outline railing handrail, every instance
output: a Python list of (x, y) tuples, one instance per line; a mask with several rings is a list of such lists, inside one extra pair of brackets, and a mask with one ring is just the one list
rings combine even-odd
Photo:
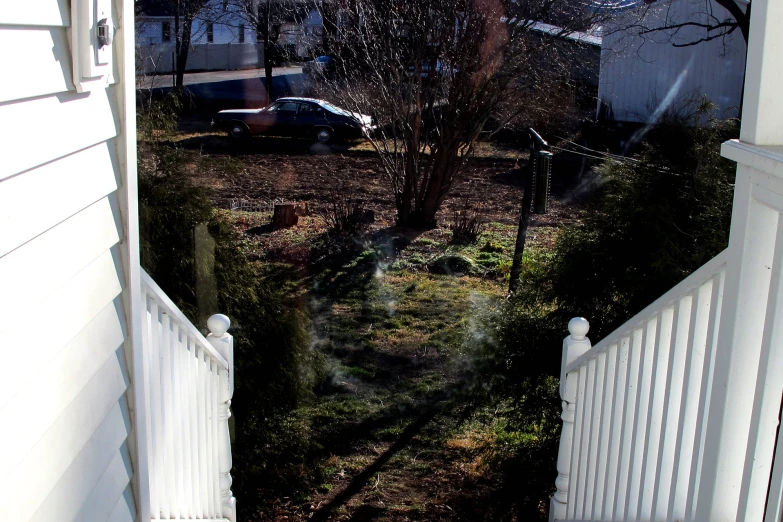
[(718, 254), (633, 317), (627, 321), (567, 366), (566, 373), (572, 372), (616, 343), (624, 336), (636, 329), (640, 328), (656, 314), (704, 283), (720, 271), (722, 267), (726, 265), (728, 248)]
[(184, 326), (208, 356), (220, 365), (226, 370), (229, 370), (229, 365), (225, 358), (221, 356), (215, 348), (171, 300), (144, 269), (141, 269), (141, 279), (142, 287), (146, 287), (149, 291), (148, 293), (154, 294), (159, 303), (159, 307)]

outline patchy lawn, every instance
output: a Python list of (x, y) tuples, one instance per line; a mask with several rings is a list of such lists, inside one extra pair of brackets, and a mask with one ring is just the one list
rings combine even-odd
[[(530, 520), (544, 517), (546, 508), (541, 499), (525, 493), (524, 484), (544, 480), (554, 485), (554, 462), (506, 465), (516, 453), (508, 448), (527, 447), (532, 455), (536, 446), (535, 425), (527, 433), (509, 432), (504, 420), (504, 406), (474, 400), (484, 384), (476, 377), (474, 345), (492, 340), (484, 318), (493, 313), (505, 295), (522, 193), (519, 165), (527, 155), (482, 144), (478, 157), (472, 158), (442, 212), (439, 228), (423, 231), (396, 228), (388, 185), (379, 170), (375, 157), (362, 145), (323, 148), (282, 140), (255, 140), (241, 149), (233, 149), (222, 136), (194, 132), (170, 138), (178, 145), (210, 159), (191, 173), (195, 183), (211, 188), (215, 206), (244, 233), (246, 252), (311, 316), (313, 347), (328, 359), (329, 375), (308, 405), (290, 415), (291, 433), (279, 440), (304, 447), (297, 458), (279, 470), (282, 486), (239, 502), (260, 506), (251, 520)], [(362, 200), (375, 218), (365, 235), (337, 241), (328, 234), (325, 217), (338, 181), (345, 195)], [(533, 217), (524, 269), (533, 271), (549, 253), (558, 226), (579, 219), (579, 209), (564, 196), (557, 196), (548, 215)], [(452, 245), (449, 225), (465, 198), (480, 211), (484, 225), (477, 242), (467, 245)], [(306, 211), (294, 228), (271, 230), (271, 203), (277, 200), (307, 203)], [(443, 255), (462, 255), (473, 263), (465, 270), (435, 270)]]

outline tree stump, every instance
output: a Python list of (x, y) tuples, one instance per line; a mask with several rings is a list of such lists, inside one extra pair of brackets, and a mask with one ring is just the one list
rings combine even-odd
[(298, 223), (299, 218), (296, 213), (295, 203), (284, 203), (282, 204), (275, 204), (272, 222), (273, 227), (277, 229), (282, 228), (286, 228), (294, 226)]

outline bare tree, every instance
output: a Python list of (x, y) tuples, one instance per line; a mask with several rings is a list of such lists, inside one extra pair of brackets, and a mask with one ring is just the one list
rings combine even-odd
[(306, 0), (232, 0), (238, 11), (251, 27), (255, 27), (259, 45), (262, 44), (267, 96), (268, 101), (274, 100), (273, 91), (273, 68), (276, 64), (277, 48), (277, 40), (284, 32), (283, 27), (292, 23), (295, 24), (301, 22), (304, 16), (303, 11), (313, 6), (313, 2)]
[[(562, 43), (576, 31), (589, 31), (604, 14), (599, 10), (584, 8), (582, 3), (565, 0), (418, 0), (346, 0), (336, 8), (338, 20), (328, 23), (337, 27), (326, 31), (328, 48), (341, 50), (337, 77), (325, 78), (323, 94), (353, 112), (373, 115), (381, 127), (366, 136), (378, 154), (395, 199), (398, 224), (426, 228), (436, 224), (436, 214), (470, 156), (476, 142), (491, 120), (497, 128), (516, 118), (547, 94), (545, 85), (553, 86), (569, 77), (567, 54), (578, 51), (578, 42)], [(335, 20), (334, 13), (323, 16), (324, 20)]]
[(751, 0), (660, 0), (651, 2), (645, 2), (635, 9), (628, 10), (625, 17), (619, 18), (613, 30), (629, 31), (636, 36), (654, 38), (659, 41), (663, 38), (676, 47), (685, 47), (723, 38), (739, 30), (746, 44), (748, 39), (751, 8)]

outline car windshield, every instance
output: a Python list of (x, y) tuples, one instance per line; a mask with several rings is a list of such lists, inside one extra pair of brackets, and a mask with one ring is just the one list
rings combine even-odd
[(265, 110), (268, 112), (276, 112), (289, 111), (296, 112), (298, 103), (290, 101), (285, 102), (278, 102), (270, 106)]
[(331, 61), (331, 58), (327, 56), (318, 56), (314, 61), (321, 63), (327, 63)]
[(330, 112), (338, 115), (349, 116), (353, 115), (350, 112), (335, 106), (325, 101), (320, 101), (319, 105)]

